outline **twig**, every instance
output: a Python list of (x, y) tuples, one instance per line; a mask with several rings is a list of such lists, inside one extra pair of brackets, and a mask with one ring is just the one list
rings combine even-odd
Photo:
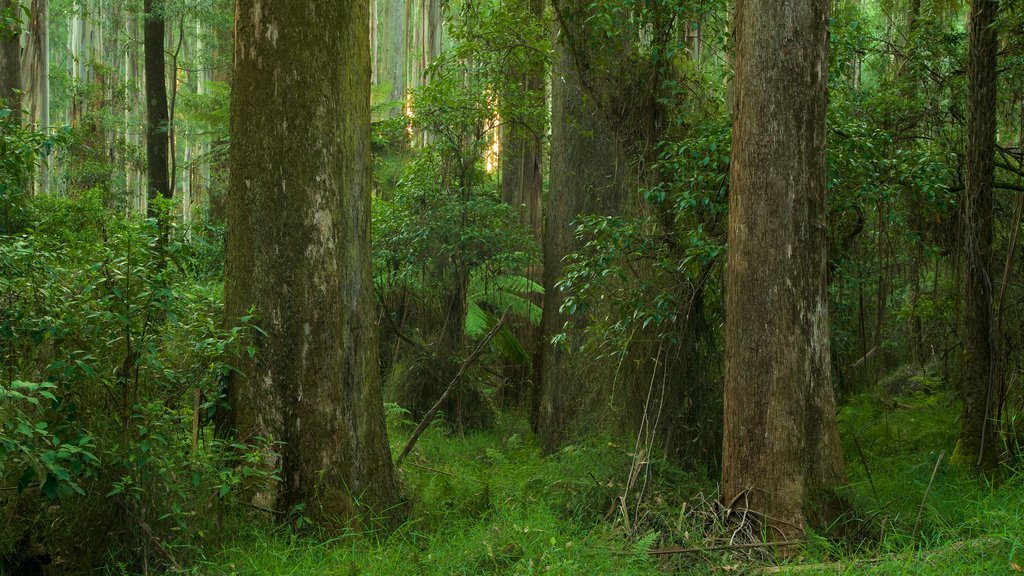
[(460, 368), (441, 396), (428, 411), (416, 429), (396, 461), (396, 467), (401, 467), (402, 463), (414, 446), (423, 432), (433, 420), (443, 403), (455, 388), (460, 381), (462, 376), (469, 366), (473, 364), (493, 338), (503, 326), (507, 320), (509, 313), (507, 309), (499, 321), (476, 347)]
[(878, 350), (878, 346), (877, 345), (859, 359), (849, 366), (848, 369), (852, 369), (856, 368), (863, 363), (872, 357)]
[(848, 566), (840, 562), (833, 562), (831, 563), (803, 564), (795, 564), (779, 566), (771, 566), (765, 567), (758, 572), (761, 574), (778, 574), (811, 571), (832, 570), (841, 572)]
[(471, 477), (458, 475), (454, 473), (429, 466), (412, 462), (410, 465), (421, 469), (463, 480), (467, 480), (486, 485), (489, 482)]
[(200, 426), (201, 405), (202, 391), (197, 388), (194, 393), (193, 417), (192, 426), (191, 453), (193, 458), (195, 458), (197, 452), (198, 446)]
[(183, 570), (181, 565), (177, 561), (161, 540), (156, 536), (146, 522), (140, 519), (136, 515), (139, 525), (150, 538), (159, 552), (173, 565), (176, 570), (180, 572)]
[(857, 435), (855, 431), (851, 431), (851, 435), (860, 460), (864, 468), (874, 497), (875, 497), (876, 501), (880, 503), (880, 499), (878, 495), (868, 463), (867, 459), (859, 443)]
[(919, 527), (926, 501), (931, 489), (941, 461), (944, 456), (944, 451), (942, 451), (937, 459), (929, 482), (923, 496), (912, 533), (913, 538), (917, 537)]
[(805, 544), (806, 540), (787, 540), (789, 541), (771, 542), (745, 543), (741, 544), (727, 544), (704, 547), (674, 547), (655, 549), (649, 550), (648, 554), (653, 555), (667, 555), (697, 553), (732, 550), (795, 546)]

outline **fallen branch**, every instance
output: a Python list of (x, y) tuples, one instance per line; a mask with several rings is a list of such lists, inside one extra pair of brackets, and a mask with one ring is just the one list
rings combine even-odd
[(441, 396), (428, 411), (413, 433), (408, 442), (396, 460), (396, 467), (401, 467), (402, 463), (415, 445), (421, 435), (433, 420), (443, 403), (456, 387), (465, 371), (472, 365), (484, 350), (491, 340), (503, 326), (507, 320), (509, 311), (507, 310), (491, 330), (476, 347), (460, 368)]
[(815, 572), (827, 570), (842, 574), (849, 566), (838, 561), (832, 563), (799, 564), (776, 566), (769, 566), (764, 568), (759, 571), (760, 574), (787, 574), (811, 571)]
[(653, 555), (667, 555), (697, 553), (721, 551), (764, 548), (796, 546), (807, 542), (803, 540), (794, 540), (792, 541), (769, 542), (757, 543), (727, 544), (703, 547), (676, 547), (662, 548), (649, 550), (648, 554)]
[(919, 509), (912, 534), (913, 539), (917, 537), (919, 527), (924, 508), (940, 464), (944, 456), (944, 451), (941, 451), (935, 463), (931, 477), (923, 496)]

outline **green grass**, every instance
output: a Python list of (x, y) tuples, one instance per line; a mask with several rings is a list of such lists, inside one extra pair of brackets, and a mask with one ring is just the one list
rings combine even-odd
[[(275, 535), (260, 531), (245, 534), (213, 557), (205, 571), (220, 574), (378, 574), (382, 575), (573, 574), (648, 574), (656, 571), (655, 562), (613, 523), (601, 521), (604, 513), (613, 504), (616, 474), (629, 467), (630, 456), (606, 443), (567, 449), (555, 457), (543, 459), (522, 421), (502, 418), (494, 431), (457, 440), (444, 435), (436, 425), (427, 432), (403, 467), (403, 479), (413, 500), (410, 518), (395, 534), (377, 542), (357, 534), (322, 543), (280, 533)], [(399, 449), (409, 431), (402, 427), (395, 436), (394, 448)]]
[[(354, 534), (327, 541), (259, 528), (233, 538), (226, 547), (210, 553), (202, 572), (216, 574), (456, 575), (681, 574), (762, 573), (771, 560), (761, 551), (716, 552), (652, 558), (646, 550), (665, 545), (700, 546), (708, 537), (726, 535), (730, 528), (716, 525), (708, 504), (714, 495), (714, 483), (703, 474), (684, 472), (665, 462), (652, 458), (646, 484), (635, 483), (627, 500), (629, 523), (616, 498), (623, 493), (632, 463), (632, 443), (605, 438), (569, 447), (553, 457), (543, 459), (523, 419), (506, 414), (490, 432), (459, 438), (445, 436), (438, 425), (427, 431), (403, 468), (403, 482), (412, 502), (409, 520), (396, 532), (381, 540)], [(1024, 476), (1009, 474), (995, 483), (986, 482), (946, 464), (955, 439), (957, 406), (944, 395), (921, 396), (890, 401), (861, 397), (847, 403), (840, 416), (850, 483), (848, 497), (854, 508), (850, 525), (855, 536), (841, 542), (815, 538), (774, 574), (907, 574), (922, 575), (1015, 574), (1014, 564), (1024, 565)], [(410, 432), (408, 424), (392, 424), (393, 448), (400, 449)], [(922, 510), (921, 504), (940, 453), (945, 452)]]

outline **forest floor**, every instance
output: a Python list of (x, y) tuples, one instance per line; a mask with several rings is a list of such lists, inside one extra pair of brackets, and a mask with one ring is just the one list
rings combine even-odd
[[(955, 440), (957, 407), (948, 395), (921, 392), (893, 399), (869, 394), (846, 401), (840, 417), (850, 484), (847, 498), (853, 507), (841, 541), (813, 536), (780, 566), (764, 548), (698, 550), (751, 538), (743, 521), (726, 515), (715, 503), (715, 485), (705, 473), (687, 472), (654, 457), (647, 466), (636, 467), (631, 442), (607, 437), (572, 446), (549, 458), (542, 458), (523, 416), (501, 416), (493, 430), (460, 438), (445, 435), (439, 425), (430, 428), (403, 467), (403, 480), (413, 504), (409, 520), (396, 532), (382, 539), (357, 534), (325, 541), (283, 533), (252, 532), (240, 534), (209, 557), (201, 572), (228, 575), (284, 574), (297, 575), (487, 575), (794, 574), (987, 575), (1020, 573), (1024, 564), (1024, 474), (1007, 473), (995, 483), (977, 479), (946, 463)], [(391, 420), (393, 448), (400, 449), (411, 432), (411, 423)], [(683, 553), (651, 554), (666, 547), (687, 548)], [(626, 490), (631, 470), (642, 472)]]

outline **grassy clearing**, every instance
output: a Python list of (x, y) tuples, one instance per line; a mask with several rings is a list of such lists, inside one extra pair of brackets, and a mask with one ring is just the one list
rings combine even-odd
[[(964, 574), (1015, 574), (1015, 565), (1024, 565), (1024, 476), (1011, 474), (991, 484), (959, 471), (945, 462), (955, 438), (957, 406), (945, 395), (921, 395), (897, 400), (854, 398), (840, 414), (850, 479), (849, 498), (854, 507), (853, 536), (842, 544), (816, 537), (783, 566), (775, 568), (764, 551), (750, 550), (650, 557), (647, 550), (662, 546), (700, 546), (728, 536), (729, 527), (718, 525), (709, 511), (715, 485), (704, 474), (683, 472), (662, 461), (652, 460), (649, 475), (625, 489), (633, 460), (627, 443), (606, 438), (571, 447), (550, 458), (542, 458), (522, 418), (506, 415), (490, 432), (453, 440), (435, 426), (425, 434), (404, 468), (403, 478), (413, 500), (411, 518), (400, 530), (380, 541), (357, 534), (322, 542), (283, 532), (253, 531), (239, 536), (211, 557), (202, 571), (215, 574), (460, 575), (512, 574), (717, 574), (721, 573), (949, 575)], [(399, 450), (410, 431), (409, 424), (393, 424), (394, 447)], [(921, 503), (941, 451), (946, 450), (922, 509)], [(626, 491), (627, 512), (615, 504)]]

